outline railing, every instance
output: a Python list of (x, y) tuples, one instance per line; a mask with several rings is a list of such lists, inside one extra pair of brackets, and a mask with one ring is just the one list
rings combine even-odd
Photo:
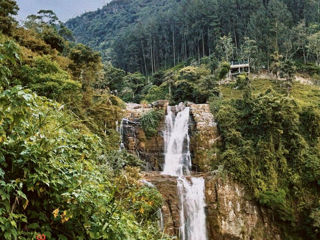
[(230, 64), (231, 66), (236, 65), (242, 65), (249, 64), (249, 61), (247, 60), (238, 60), (236, 61), (231, 61)]

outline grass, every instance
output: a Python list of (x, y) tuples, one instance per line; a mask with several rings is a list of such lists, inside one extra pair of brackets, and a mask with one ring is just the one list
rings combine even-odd
[[(292, 89), (291, 94), (297, 102), (301, 107), (312, 106), (320, 106), (320, 88), (319, 86), (300, 84), (302, 83), (295, 82)], [(272, 88), (278, 92), (286, 93), (285, 91), (280, 85), (281, 82), (267, 79), (255, 79), (250, 81), (251, 83), (253, 94), (258, 94), (266, 91), (267, 89)], [(242, 98), (243, 90), (236, 89), (234, 83), (229, 83), (231, 84), (222, 85), (221, 90), (224, 100), (238, 99)]]

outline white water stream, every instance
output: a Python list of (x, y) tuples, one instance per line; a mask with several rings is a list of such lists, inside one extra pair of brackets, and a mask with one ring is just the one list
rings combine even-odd
[[(162, 174), (174, 176), (183, 176), (184, 174), (188, 175), (191, 167), (191, 158), (189, 148), (189, 141), (190, 141), (188, 132), (189, 116), (189, 107), (185, 107), (181, 104), (173, 108), (168, 105), (166, 119), (165, 118), (166, 127), (164, 134), (165, 156), (165, 163), (164, 168)], [(174, 110), (179, 112), (175, 115)]]
[(188, 132), (190, 109), (182, 104), (177, 105), (179, 106), (172, 107), (168, 106), (166, 118), (166, 130), (164, 131), (165, 153), (165, 163), (163, 173), (165, 175), (178, 176), (178, 191), (180, 199), (180, 240), (207, 240), (206, 220), (205, 209), (205, 186), (204, 179), (200, 177), (200, 178), (191, 177), (187, 179), (184, 175), (190, 175), (191, 165), (191, 156), (189, 148), (189, 144), (190, 140)]
[(117, 131), (119, 132), (120, 136), (120, 145), (119, 149), (120, 151), (125, 149), (124, 141), (123, 137), (124, 139), (124, 133), (123, 124), (128, 122), (128, 119), (124, 118), (121, 120), (120, 127), (118, 127), (118, 122), (117, 125)]

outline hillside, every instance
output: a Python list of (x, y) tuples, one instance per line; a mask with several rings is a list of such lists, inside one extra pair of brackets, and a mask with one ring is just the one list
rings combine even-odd
[(156, 189), (148, 188), (141, 183), (139, 167), (141, 163), (137, 158), (123, 151), (119, 151), (119, 135), (116, 131), (116, 124), (122, 117), (124, 105), (122, 101), (108, 91), (95, 88), (96, 83), (101, 77), (102, 63), (99, 55), (87, 46), (67, 41), (68, 31), (58, 20), (53, 11), (41, 11), (27, 22), (28, 28), (17, 27), (13, 17), (18, 8), (14, 0), (0, 1), (0, 49), (0, 228), (0, 239), (8, 240), (17, 239), (31, 240), (38, 239), (112, 239), (116, 240), (131, 239), (167, 239), (165, 235), (158, 230), (156, 214), (163, 200)]
[(114, 66), (130, 72), (138, 71), (146, 75), (151, 75), (159, 70), (193, 59), (199, 60), (204, 57), (210, 56), (219, 62), (222, 58), (227, 61), (234, 60), (250, 60), (255, 68), (269, 68), (274, 52), (280, 53), (285, 59), (289, 58), (304, 63), (316, 60), (315, 52), (311, 50), (312, 54), (308, 53), (308, 41), (318, 37), (312, 36), (320, 30), (316, 25), (319, 21), (319, 7), (316, 1), (292, 0), (270, 0), (266, 1), (210, 0), (152, 1), (132, 0), (130, 1), (114, 1), (97, 11), (88, 13), (67, 22), (67, 26), (73, 31), (78, 41), (89, 45), (103, 54), (105, 60), (111, 60)]
[(169, 10), (168, 9), (178, 0), (163, 0), (159, 1), (155, 0), (115, 0), (98, 10), (93, 12), (89, 12), (75, 18), (71, 19), (66, 22), (66, 26), (71, 29), (77, 41), (81, 43), (84, 43), (96, 50), (99, 50), (105, 60), (110, 60), (112, 47), (114, 43), (128, 28), (132, 28), (136, 24), (145, 22), (150, 16), (155, 16)]

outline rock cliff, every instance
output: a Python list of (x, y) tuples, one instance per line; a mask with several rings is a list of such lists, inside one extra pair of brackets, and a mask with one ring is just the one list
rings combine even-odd
[(216, 159), (216, 149), (215, 147), (219, 139), (218, 129), (214, 117), (211, 112), (208, 104), (197, 104), (189, 103), (191, 119), (190, 130), (190, 148), (192, 155), (193, 170), (200, 172), (205, 172), (209, 170), (212, 162)]
[[(146, 164), (148, 170), (157, 171), (162, 170), (164, 159), (164, 144), (163, 139), (164, 121), (160, 123), (157, 134), (154, 137), (147, 139), (139, 121), (142, 116), (153, 109), (161, 109), (165, 110), (168, 105), (168, 101), (159, 101), (148, 105), (127, 103), (127, 109), (123, 123), (123, 139), (125, 147), (129, 152), (134, 154), (141, 158)], [(190, 148), (192, 156), (192, 160), (193, 164), (192, 169), (199, 172), (204, 172), (210, 169), (210, 162), (214, 161), (216, 157), (216, 151), (215, 146), (219, 138), (217, 126), (208, 104), (197, 104), (189, 103), (186, 105), (190, 107), (191, 122), (190, 123)]]
[[(206, 186), (206, 202), (207, 206), (206, 210), (207, 220), (208, 240), (280, 240), (279, 232), (276, 226), (273, 225), (268, 216), (254, 201), (250, 200), (250, 194), (249, 196), (243, 187), (227, 179), (207, 173), (200, 175), (205, 178)], [(156, 186), (159, 191), (163, 196), (164, 202), (162, 209), (164, 220), (164, 231), (168, 234), (174, 236), (179, 236), (179, 230), (180, 222), (179, 213), (180, 209), (179, 198), (177, 188), (177, 177), (162, 175), (157, 172), (146, 172), (143, 177)]]
[[(280, 240), (278, 229), (272, 223), (266, 212), (253, 201), (242, 186), (232, 181), (226, 177), (220, 177), (219, 174), (214, 174), (210, 173), (211, 163), (217, 159), (217, 145), (219, 142), (219, 136), (217, 126), (214, 117), (210, 111), (208, 104), (200, 104), (186, 103), (190, 110), (190, 121), (189, 125), (190, 145), (190, 149), (192, 157), (192, 176), (199, 176), (204, 177), (206, 189), (205, 192), (207, 208), (206, 208), (208, 240)], [(146, 163), (146, 171), (143, 178), (154, 184), (162, 195), (164, 200), (162, 209), (164, 224), (164, 231), (170, 235), (175, 236), (179, 236), (180, 219), (180, 203), (177, 185), (177, 178), (159, 174), (162, 170), (164, 162), (164, 146), (163, 135), (165, 115), (159, 126), (157, 134), (151, 138), (147, 138), (140, 124), (140, 120), (143, 115), (154, 109), (161, 109), (166, 110), (169, 101), (159, 101), (149, 105), (133, 104), (127, 104), (126, 118), (123, 122), (122, 127), (123, 136), (122, 137), (125, 148), (130, 152), (136, 155)]]
[(127, 110), (125, 116), (125, 118), (122, 122), (122, 129), (123, 135), (122, 137), (124, 146), (127, 150), (129, 152), (136, 155), (145, 162), (146, 170), (151, 171), (160, 171), (163, 165), (164, 159), (163, 148), (164, 150), (163, 134), (164, 120), (160, 123), (159, 127), (158, 132), (154, 137), (148, 139), (140, 124), (140, 120), (143, 115), (154, 109), (161, 109), (165, 110), (168, 104), (168, 101), (159, 101), (152, 104), (147, 105), (139, 104), (133, 104), (131, 103), (127, 104)]

